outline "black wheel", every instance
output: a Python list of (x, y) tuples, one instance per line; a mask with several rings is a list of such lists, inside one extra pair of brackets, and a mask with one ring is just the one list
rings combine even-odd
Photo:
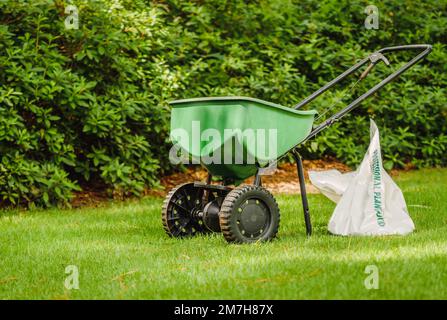
[(206, 229), (201, 219), (198, 218), (198, 213), (202, 208), (202, 203), (203, 189), (194, 187), (194, 183), (187, 183), (176, 186), (169, 192), (164, 201), (162, 208), (162, 221), (165, 232), (172, 237), (179, 237), (192, 236), (198, 233), (206, 232)]
[(260, 241), (268, 241), (276, 237), (279, 228), (280, 216), (279, 208), (275, 199), (271, 193), (263, 187), (251, 185), (243, 185), (232, 190), (226, 197), (222, 205), (219, 215), (219, 220), (221, 229), (225, 238), (229, 242), (244, 243), (248, 243)]

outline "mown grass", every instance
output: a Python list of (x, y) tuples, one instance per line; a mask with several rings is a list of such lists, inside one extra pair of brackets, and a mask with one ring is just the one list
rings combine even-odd
[[(447, 298), (447, 169), (432, 169), (400, 173), (395, 179), (404, 192), (411, 215), (418, 229), (410, 236), (370, 237), (339, 237), (328, 234), (326, 224), (335, 205), (321, 195), (309, 195), (315, 233), (309, 240), (305, 235), (299, 196), (277, 196), (283, 218), (278, 239), (272, 243), (249, 245), (228, 245), (220, 234), (216, 234), (188, 239), (170, 239), (163, 233), (160, 220), (161, 199), (152, 198), (122, 203), (112, 203), (102, 208), (89, 208), (73, 210), (17, 211), (4, 211), (0, 213), (0, 299), (269, 299), (408, 299)], [(68, 290), (64, 288), (65, 269), (69, 264), (79, 267), (79, 290)], [(367, 290), (364, 285), (365, 269), (369, 265), (376, 265), (379, 270), (379, 290)]]

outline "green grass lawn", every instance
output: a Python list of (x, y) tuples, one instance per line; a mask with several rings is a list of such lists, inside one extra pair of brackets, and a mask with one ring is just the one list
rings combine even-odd
[[(368, 237), (339, 237), (328, 234), (326, 226), (335, 205), (321, 195), (309, 195), (315, 233), (310, 239), (305, 237), (301, 206), (298, 196), (277, 196), (282, 216), (279, 238), (271, 243), (250, 245), (228, 245), (220, 233), (188, 239), (171, 239), (164, 234), (160, 219), (161, 199), (150, 198), (122, 203), (112, 203), (101, 208), (89, 208), (73, 210), (17, 211), (0, 211), (0, 298), (5, 299), (220, 299), (330, 299), (447, 298), (447, 170), (431, 169), (398, 174), (395, 179), (404, 192), (409, 210), (417, 230), (410, 236)], [(64, 288), (65, 269), (69, 264), (79, 267), (79, 290), (68, 290)], [(379, 270), (379, 290), (367, 290), (364, 285), (365, 269), (369, 265), (376, 265)]]

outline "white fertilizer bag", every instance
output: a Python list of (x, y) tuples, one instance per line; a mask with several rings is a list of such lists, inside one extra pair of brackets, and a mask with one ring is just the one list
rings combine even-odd
[(325, 195), (337, 204), (328, 226), (330, 232), (337, 235), (390, 235), (395, 234), (404, 235), (410, 233), (414, 230), (414, 225), (408, 213), (405, 201), (402, 192), (383, 168), (382, 163), (378, 128), (372, 119), (370, 125), (370, 144), (367, 152), (359, 168), (354, 172), (342, 174), (336, 170), (332, 170), (320, 172), (310, 171), (309, 176), (312, 183)]

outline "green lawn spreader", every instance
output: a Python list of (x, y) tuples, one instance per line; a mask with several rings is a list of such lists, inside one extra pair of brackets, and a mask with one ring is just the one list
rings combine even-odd
[[(297, 149), (300, 145), (334, 123), (356, 107), (363, 101), (414, 65), (431, 51), (431, 45), (408, 45), (384, 48), (362, 60), (296, 105), (290, 108), (257, 99), (242, 97), (215, 97), (178, 100), (172, 102), (171, 127), (171, 139), (182, 153), (188, 155), (188, 160), (203, 165), (208, 171), (207, 181), (185, 183), (177, 186), (168, 193), (162, 208), (162, 221), (166, 233), (173, 237), (183, 237), (209, 232), (222, 232), (227, 242), (246, 243), (271, 240), (277, 235), (280, 219), (280, 212), (274, 196), (262, 186), (262, 171), (290, 152), (293, 156), (296, 162), (307, 235), (311, 235), (312, 229), (306, 193), (302, 161)], [(383, 53), (405, 50), (423, 50), (417, 56), (338, 112), (314, 127), (316, 110), (304, 111), (299, 109), (365, 65), (369, 64), (360, 76), (359, 81), (363, 79), (379, 61), (390, 64)], [(266, 133), (274, 133), (273, 144), (265, 142)], [(212, 183), (212, 176), (221, 177), (222, 184)], [(241, 184), (245, 179), (254, 176), (253, 184)], [(260, 131), (264, 139), (257, 139)]]

